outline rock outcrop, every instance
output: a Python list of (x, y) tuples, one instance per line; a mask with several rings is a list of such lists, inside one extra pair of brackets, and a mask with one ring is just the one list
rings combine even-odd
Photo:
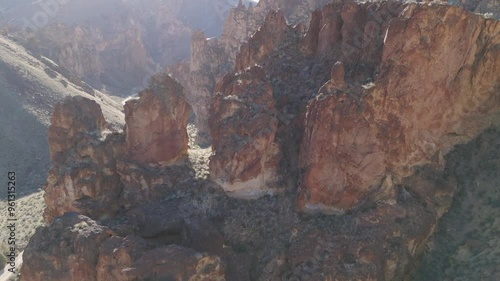
[(115, 156), (113, 152), (113, 140), (102, 141), (106, 136), (106, 123), (100, 107), (96, 102), (79, 96), (69, 98), (54, 107), (49, 134), (49, 142), (52, 165), (45, 188), (45, 200), (47, 204), (44, 214), (45, 221), (49, 221), (53, 218), (60, 216), (67, 212), (76, 212), (98, 218), (112, 215), (117, 206), (121, 192), (121, 188), (116, 171)]
[(73, 213), (69, 213), (56, 219), (48, 226), (38, 230), (24, 254), (25, 264), (22, 269), (21, 280), (87, 280), (91, 281), (156, 280), (225, 280), (225, 265), (219, 257), (199, 253), (191, 249), (175, 245), (157, 247), (152, 243), (137, 236), (120, 237), (109, 228), (98, 224), (87, 217)]
[(49, 131), (49, 142), (52, 165), (45, 189), (45, 199), (47, 207), (44, 216), (46, 223), (67, 212), (76, 212), (97, 219), (101, 219), (114, 216), (117, 211), (130, 208), (144, 202), (161, 198), (169, 188), (176, 185), (190, 174), (190, 170), (184, 166), (170, 167), (174, 162), (184, 157), (188, 147), (187, 122), (189, 107), (184, 99), (182, 86), (164, 74), (158, 74), (151, 79), (150, 87), (142, 92), (137, 99), (129, 101), (125, 104), (125, 133), (113, 133), (108, 130), (100, 107), (96, 102), (80, 97), (68, 98), (62, 103), (55, 106)]
[[(279, 148), (279, 165), (277, 174), (287, 176), (276, 189), (297, 193), (297, 208), (303, 212), (341, 215), (334, 221), (347, 231), (327, 230), (315, 227), (303, 231), (301, 224), (292, 230), (292, 238), (298, 237), (281, 260), (278, 256), (274, 264), (283, 264), (283, 259), (288, 259), (288, 269), (274, 274), (292, 279), (313, 280), (328, 278), (340, 280), (403, 280), (414, 257), (418, 255), (440, 218), (448, 209), (456, 189), (456, 180), (447, 173), (446, 155), (457, 145), (470, 141), (481, 132), (500, 121), (499, 84), (499, 21), (468, 13), (461, 8), (439, 4), (405, 4), (386, 2), (374, 4), (333, 3), (314, 13), (307, 33), (303, 36), (301, 29), (281, 24), (282, 20), (278, 13), (271, 14), (258, 32), (243, 46), (236, 62), (238, 72), (234, 76), (245, 76), (256, 63), (263, 72), (272, 89), (276, 116), (279, 120), (274, 140)], [(238, 136), (239, 132), (222, 123), (211, 126), (214, 145)], [(225, 120), (217, 116), (222, 108), (232, 116), (239, 108), (219, 101), (226, 99), (223, 94), (214, 97), (212, 120)], [(219, 82), (216, 93), (234, 92), (234, 96), (252, 95), (252, 88), (239, 87), (237, 92), (233, 83)], [(252, 167), (255, 156), (244, 159), (235, 152), (231, 159), (241, 167)], [(237, 124), (253, 124), (251, 115), (241, 114)], [(217, 155), (222, 149), (215, 145), (211, 168), (219, 165)], [(261, 138), (261, 134), (245, 137), (245, 144)], [(237, 177), (240, 171), (234, 170), (226, 178)], [(253, 234), (244, 233), (240, 239), (244, 240)], [(248, 85), (242, 77), (240, 85)]]
[[(242, 71), (256, 64), (261, 66), (272, 88), (275, 105), (274, 114), (279, 121), (273, 141), (279, 146), (280, 154), (277, 170), (279, 175), (292, 175), (287, 178), (283, 177), (281, 189), (288, 187), (293, 188), (303, 167), (296, 164), (299, 162), (299, 148), (305, 128), (303, 121), (306, 115), (307, 104), (318, 92), (323, 84), (333, 77), (333, 85), (326, 85), (322, 88), (342, 89), (346, 87), (346, 79), (367, 80), (375, 75), (367, 71), (371, 69), (375, 69), (381, 58), (383, 35), (383, 27), (402, 10), (401, 4), (389, 2), (384, 4), (370, 5), (360, 5), (353, 3), (327, 5), (322, 10), (313, 13), (309, 30), (305, 35), (302, 29), (287, 25), (284, 16), (279, 12), (271, 12), (259, 30), (242, 47), (236, 61), (236, 71)], [(374, 19), (378, 20), (376, 27), (364, 41), (358, 42), (349, 35), (363, 29)], [(233, 159), (240, 157), (237, 161), (241, 167), (251, 166), (254, 158), (250, 157), (242, 161), (241, 156), (234, 155)], [(222, 135), (225, 140), (231, 137), (220, 131), (213, 134), (213, 143), (219, 142)], [(337, 60), (342, 58), (347, 62), (331, 70)], [(214, 161), (220, 150), (214, 146)], [(250, 120), (240, 120), (241, 123), (253, 124)], [(218, 88), (217, 92), (224, 92), (225, 88)], [(237, 93), (237, 95), (253, 95), (249, 93)], [(372, 55), (374, 49), (379, 50), (378, 54)], [(248, 90), (242, 87), (238, 91), (243, 92)], [(370, 56), (370, 60), (360, 59)], [(217, 105), (213, 104), (213, 109), (217, 110)], [(244, 114), (241, 118), (247, 118)], [(221, 82), (220, 87), (225, 85)]]
[[(414, 167), (430, 163), (442, 163), (442, 158), (456, 145), (470, 140), (497, 120), (500, 106), (498, 102), (499, 80), (498, 76), (500, 55), (496, 47), (500, 43), (498, 22), (472, 15), (457, 7), (409, 5), (401, 16), (391, 22), (385, 39), (379, 72), (371, 89), (352, 88), (342, 91), (329, 91), (331, 80), (320, 90), (318, 98), (309, 103), (306, 115), (306, 131), (302, 140), (301, 163), (305, 170), (303, 175), (299, 203), (303, 208), (312, 210), (316, 208), (341, 212), (352, 209), (369, 198), (369, 194), (380, 187), (384, 181), (391, 185), (412, 174)], [(438, 15), (443, 15), (446, 20), (442, 21)]]
[(125, 118), (126, 148), (131, 159), (143, 163), (150, 163), (154, 164), (163, 163), (171, 163), (178, 159), (187, 153), (188, 145), (187, 124), (190, 108), (185, 100), (182, 86), (166, 74), (159, 74), (152, 77), (149, 89), (140, 92), (138, 98), (127, 101), (125, 105)]
[(109, 228), (99, 225), (94, 221), (84, 216), (73, 213), (69, 213), (64, 216), (55, 219), (49, 227), (40, 228), (32, 238), (24, 253), (24, 260), (28, 262), (22, 269), (22, 280), (83, 280), (96, 281), (96, 265), (98, 261), (101, 244), (112, 237), (113, 233)]
[(216, 87), (216, 94), (213, 102), (210, 122), (211, 132), (215, 139), (212, 144), (213, 154), (210, 159), (210, 178), (221, 185), (228, 195), (243, 198), (255, 198), (273, 192), (273, 187), (278, 179), (277, 174), (279, 162), (279, 148), (275, 141), (278, 122), (271, 83), (267, 82), (264, 71), (258, 67), (254, 67), (238, 75), (228, 75), (223, 78)]
[[(203, 32), (194, 32), (191, 41), (191, 60), (189, 69), (180, 70), (178, 65), (170, 68), (176, 79), (187, 82), (183, 85), (186, 89), (186, 96), (196, 116), (195, 122), (198, 129), (197, 145), (208, 146), (211, 141), (208, 123), (208, 111), (216, 84), (225, 74), (233, 70), (236, 64), (236, 57), (240, 50), (240, 46), (248, 40), (260, 27), (265, 20), (268, 12), (281, 10), (278, 14), (284, 16), (291, 24), (296, 24), (302, 21), (307, 22), (311, 11), (320, 7), (331, 1), (323, 0), (301, 1), (274, 1), (262, 0), (255, 6), (240, 5), (230, 10), (224, 25), (220, 38), (207, 38)], [(282, 25), (285, 25), (285, 20), (282, 16)], [(268, 41), (273, 37), (267, 37)]]
[(18, 185), (23, 187), (17, 191), (23, 196), (35, 192), (45, 184), (50, 165), (50, 159), (47, 130), (50, 125), (51, 108), (57, 103), (62, 101), (65, 97), (81, 95), (96, 102), (102, 107), (104, 116), (111, 127), (116, 128), (123, 125), (123, 115), (120, 104), (102, 93), (94, 89), (86, 89), (94, 95), (83, 92), (81, 81), (73, 80), (69, 74), (64, 72), (63, 68), (44, 58), (38, 59), (21, 46), (3, 36), (0, 36), (0, 98), (2, 105), (0, 112), (0, 125), (3, 129), (0, 134), (0, 150), (4, 158), (0, 165), (0, 173), (4, 174), (13, 170), (24, 176), (19, 179)]

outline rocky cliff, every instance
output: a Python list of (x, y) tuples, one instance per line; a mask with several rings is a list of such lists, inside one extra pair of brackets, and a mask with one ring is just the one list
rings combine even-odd
[[(285, 280), (404, 280), (442, 216), (449, 210), (463, 171), (457, 163), (468, 159), (456, 145), (475, 140), (469, 149), (482, 151), (480, 133), (490, 127), (500, 125), (499, 22), (469, 13), (461, 8), (442, 4), (362, 3), (330, 3), (313, 13), (309, 25), (288, 25), (284, 11), (268, 12), (262, 25), (241, 48), (234, 63), (235, 71), (220, 78), (215, 86), (208, 121), (213, 141), (209, 180), (194, 177), (193, 164), (183, 159), (185, 133), (179, 131), (187, 125), (167, 126), (168, 119), (185, 121), (185, 103), (179, 95), (179, 86), (168, 77), (152, 85), (139, 98), (128, 103), (126, 132), (106, 134), (99, 109), (90, 101), (72, 100), (54, 112), (52, 147), (54, 168), (69, 174), (54, 174), (55, 186), (47, 185), (47, 226), (38, 230), (26, 251), (22, 279), (35, 281), (44, 279), (79, 280)], [(168, 135), (169, 130), (181, 145), (163, 146), (162, 135)], [(221, 42), (202, 39), (202, 33), (197, 33), (201, 49)], [(110, 156), (98, 150), (107, 145)], [(180, 157), (176, 163), (160, 162)], [(64, 116), (77, 120), (57, 121)], [(74, 131), (63, 126), (76, 124)], [(162, 96), (172, 101), (164, 104)], [(108, 200), (118, 194), (117, 201)], [(106, 179), (111, 175), (116, 182)]]
[[(297, 207), (304, 212), (354, 216), (362, 221), (373, 216), (358, 227), (369, 227), (373, 236), (382, 235), (378, 241), (392, 239), (387, 229), (398, 229), (400, 242), (408, 252), (385, 249), (385, 261), (371, 259), (378, 255), (373, 252), (364, 258), (365, 239), (359, 233), (351, 237), (321, 238), (324, 233), (313, 233), (296, 245), (308, 245), (297, 249), (295, 254), (307, 252), (311, 245), (306, 241), (326, 240), (339, 245), (359, 245), (355, 253), (338, 249), (333, 259), (329, 250), (324, 264), (312, 262), (322, 274), (329, 272), (341, 280), (401, 280), (410, 261), (418, 253), (440, 217), (446, 212), (455, 191), (454, 180), (442, 172), (446, 162), (445, 157), (455, 145), (470, 141), (486, 129), (499, 123), (499, 21), (471, 14), (460, 8), (443, 5), (406, 5), (388, 2), (379, 4), (330, 4), (313, 14), (308, 30), (304, 35), (300, 28), (287, 25), (281, 13), (269, 13), (261, 28), (241, 48), (236, 61), (239, 91), (224, 78), (216, 89), (211, 116), (216, 122), (211, 124), (213, 143), (225, 142), (224, 146), (215, 145), (211, 163), (211, 177), (231, 194), (234, 187), (225, 182), (233, 180), (249, 194), (251, 189), (240, 171), (251, 173), (254, 179), (267, 179), (267, 172), (278, 170), (283, 179), (267, 183), (251, 181), (255, 194), (264, 189), (288, 193), (298, 186)], [(245, 99), (271, 92), (275, 103), (262, 99), (252, 101), (251, 108), (263, 109), (280, 120), (277, 129), (254, 122), (257, 111), (247, 114)], [(256, 155), (266, 156), (262, 142), (279, 146), (279, 167), (273, 166), (258, 173)], [(275, 133), (275, 140), (260, 141), (265, 134), (258, 132), (252, 138), (241, 134), (264, 128), (269, 135)], [(351, 256), (355, 271), (332, 268)], [(398, 218), (397, 209), (413, 200), (421, 202), (406, 210), (404, 218)], [(308, 271), (302, 267), (306, 259), (299, 259), (292, 267), (300, 277)], [(261, 80), (272, 86), (256, 95), (254, 84)], [(418, 233), (397, 222), (408, 219), (418, 226)], [(220, 163), (231, 163), (222, 172)], [(243, 139), (230, 146), (230, 139)], [(377, 271), (369, 268), (378, 262)], [(233, 117), (236, 112), (242, 112), (238, 119)], [(260, 72), (251, 71), (258, 64)], [(314, 251), (308, 258), (319, 255)], [(318, 280), (319, 274), (309, 280)]]
[[(414, 167), (430, 163), (441, 163), (444, 156), (457, 144), (471, 140), (498, 119), (498, 96), (499, 90), (498, 67), (498, 22), (470, 16), (460, 8), (415, 6), (409, 6), (402, 15), (392, 21), (385, 36), (378, 73), (369, 89), (365, 90), (361, 87), (342, 90), (332, 89), (332, 85), (326, 84), (315, 101), (310, 102), (306, 114), (306, 130), (302, 140), (301, 164), (306, 169), (302, 179), (302, 192), (299, 199), (306, 208), (327, 207), (342, 211), (355, 207), (384, 181), (396, 184), (403, 178), (412, 174)], [(438, 15), (443, 15), (445, 20), (437, 20)], [(330, 130), (329, 136), (323, 133)], [(425, 26), (419, 23), (425, 21)]]
[(307, 23), (311, 12), (329, 2), (325, 0), (301, 1), (273, 1), (261, 0), (256, 6), (250, 5), (246, 6), (242, 4), (230, 10), (223, 26), (222, 33), (219, 38), (207, 38), (205, 33), (199, 32), (194, 32), (191, 38), (191, 54), (189, 67), (182, 65), (172, 66), (169, 70), (186, 88), (187, 98), (196, 116), (196, 125), (198, 129), (198, 136), (197, 143), (203, 146), (209, 145), (211, 141), (208, 124), (208, 109), (210, 105), (216, 83), (220, 79), (227, 73), (232, 71), (236, 62), (236, 57), (242, 44), (246, 42), (251, 35), (256, 32), (264, 21), (268, 12), (280, 10), (290, 24)]
[(212, 147), (215, 152), (210, 159), (210, 173), (213, 180), (222, 186), (228, 195), (243, 198), (256, 198), (273, 192), (272, 187), (278, 179), (279, 150), (276, 140), (276, 134), (278, 123), (271, 84), (265, 80), (265, 72), (260, 68), (254, 67), (245, 72), (233, 76), (228, 75), (223, 78), (217, 86), (209, 122), (214, 136), (221, 136), (213, 140)]
[[(498, 25), (497, 21), (471, 15), (459, 8), (442, 5), (427, 6), (415, 5), (404, 6), (391, 2), (383, 4), (331, 4), (314, 13), (306, 35), (287, 25), (281, 13), (270, 13), (262, 26), (242, 48), (237, 57), (236, 70), (241, 71), (256, 64), (261, 64), (267, 80), (271, 83), (276, 106), (275, 114), (282, 122), (275, 139), (282, 147), (282, 166), (301, 171), (299, 203), (305, 209), (343, 212), (358, 206), (385, 182), (396, 185), (401, 179), (413, 174), (413, 167), (431, 163), (442, 163), (442, 157), (455, 145), (469, 140), (498, 120)], [(302, 135), (300, 141), (300, 163), (297, 168), (286, 147), (290, 147), (292, 133)], [(235, 109), (224, 105), (216, 100), (212, 106), (216, 117), (220, 109), (227, 112), (220, 121), (227, 128)], [(254, 87), (242, 79), (239, 84), (250, 86), (239, 90), (252, 97)], [(231, 138), (215, 128), (213, 139), (218, 143), (220, 134), (223, 140)], [(250, 130), (257, 123), (249, 121), (241, 121)], [(217, 92), (234, 91), (229, 83), (226, 88), (218, 88)], [(248, 159), (248, 166), (239, 160), (240, 166), (250, 168), (255, 160)], [(259, 100), (256, 106), (268, 107), (269, 103)], [(219, 156), (219, 148), (214, 145), (214, 155)], [(233, 157), (239, 154), (241, 147), (234, 146), (237, 151)], [(438, 15), (444, 15), (446, 20), (442, 21)]]
[(0, 112), (0, 126), (3, 128), (0, 133), (0, 151), (5, 158), (0, 164), (0, 172), (5, 173), (13, 170), (24, 175), (18, 184), (23, 187), (17, 191), (24, 195), (34, 192), (43, 186), (50, 166), (50, 159), (47, 132), (47, 128), (50, 124), (50, 117), (52, 106), (66, 97), (71, 96), (84, 96), (97, 102), (101, 107), (105, 117), (110, 125), (115, 128), (123, 125), (123, 115), (120, 111), (121, 104), (83, 83), (78, 79), (74, 79), (61, 67), (45, 58), (38, 59), (30, 54), (25, 48), (0, 35), (0, 97), (2, 105)]

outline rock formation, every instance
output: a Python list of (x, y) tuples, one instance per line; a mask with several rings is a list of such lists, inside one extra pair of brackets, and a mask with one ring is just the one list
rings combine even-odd
[[(87, 217), (73, 213), (69, 213), (54, 220), (50, 227), (40, 228), (31, 240), (29, 246), (25, 249), (24, 258), (29, 263), (22, 267), (22, 280), (83, 280), (96, 281), (96, 266), (99, 256), (99, 249), (102, 243), (110, 238), (114, 234), (109, 228), (101, 226)], [(51, 248), (51, 252), (46, 250)]]
[[(457, 164), (468, 156), (448, 156), (456, 145), (470, 141), (487, 128), (500, 123), (500, 81), (499, 22), (469, 13), (461, 8), (439, 4), (365, 3), (330, 3), (313, 13), (308, 27), (286, 25), (286, 11), (269, 13), (260, 29), (242, 46), (235, 62), (235, 71), (222, 77), (216, 85), (208, 121), (213, 140), (213, 154), (210, 159), (210, 181), (194, 179), (187, 163), (165, 166), (183, 153), (185, 133), (178, 134), (177, 151), (164, 153), (163, 143), (154, 134), (182, 130), (181, 126), (164, 126), (168, 117), (185, 122), (186, 105), (178, 95), (180, 87), (168, 77), (156, 75), (150, 88), (141, 94), (139, 100), (128, 102), (126, 132), (110, 134), (103, 140), (103, 120), (96, 106), (85, 100), (82, 106), (64, 106), (55, 112), (51, 134), (52, 154), (56, 162), (48, 182), (59, 187), (59, 195), (53, 186), (47, 185), (48, 220), (53, 222), (38, 231), (26, 251), (23, 279), (34, 281), (52, 278), (102, 280), (272, 280), (403, 280), (442, 216), (449, 209), (457, 189)], [(205, 68), (206, 63), (193, 65), (207, 86), (220, 74), (216, 71), (207, 76), (204, 72), (218, 66), (221, 60)], [(197, 33), (193, 40), (203, 48), (220, 48), (221, 42), (202, 40), (203, 34)], [(108, 200), (113, 189), (121, 191), (116, 202)], [(53, 218), (69, 211), (78, 211), (92, 219), (73, 214)], [(91, 113), (92, 117), (76, 118), (74, 112)], [(164, 95), (172, 102), (165, 108)], [(90, 252), (80, 246), (88, 242)], [(58, 243), (50, 243), (54, 234)], [(75, 129), (68, 128), (66, 124), (75, 124)]]
[(61, 101), (66, 97), (81, 95), (93, 100), (102, 107), (104, 116), (111, 127), (115, 128), (123, 126), (123, 116), (121, 104), (113, 100), (101, 92), (94, 89), (89, 89), (85, 92), (81, 81), (71, 79), (70, 73), (65, 73), (63, 68), (44, 58), (38, 59), (21, 46), (3, 36), (0, 36), (0, 98), (2, 105), (0, 112), (0, 125), (3, 129), (0, 134), (0, 150), (4, 158), (0, 165), (0, 172), (4, 174), (13, 170), (24, 176), (17, 182), (22, 187), (19, 191), (23, 196), (36, 191), (44, 186), (50, 166), (50, 158), (47, 131), (49, 126), (52, 106)]
[(82, 97), (71, 97), (54, 107), (49, 134), (49, 142), (52, 165), (45, 188), (45, 200), (48, 204), (43, 216), (46, 221), (72, 211), (88, 215), (97, 218), (111, 215), (116, 208), (121, 191), (117, 175), (112, 140), (100, 141), (105, 137), (106, 124), (100, 106), (95, 102)]
[(234, 76), (229, 75), (224, 77), (216, 87), (216, 94), (213, 101), (210, 123), (211, 131), (214, 138), (212, 145), (214, 152), (210, 159), (210, 177), (221, 186), (231, 196), (247, 198), (255, 198), (263, 195), (272, 192), (272, 186), (276, 184), (279, 161), (279, 148), (275, 141), (278, 123), (271, 84), (266, 80), (264, 71), (258, 67), (254, 67), (242, 73)]
[[(202, 254), (185, 247), (173, 245), (161, 247), (155, 247), (153, 243), (136, 236), (120, 237), (109, 228), (98, 224), (87, 217), (73, 213), (69, 213), (56, 219), (47, 227), (40, 229), (35, 235), (30, 245), (26, 250), (24, 256), (27, 262), (22, 269), (22, 280), (87, 280), (92, 281), (157, 280), (225, 280), (225, 266), (219, 257)], [(55, 239), (46, 239), (51, 236)]]
[(187, 150), (188, 139), (186, 130), (189, 107), (184, 99), (182, 86), (164, 74), (158, 74), (153, 77), (149, 88), (140, 93), (139, 98), (128, 101), (125, 105), (125, 134), (108, 132), (101, 109), (96, 102), (80, 97), (68, 98), (62, 103), (55, 106), (52, 117), (52, 124), (49, 130), (49, 142), (52, 165), (45, 189), (45, 199), (47, 206), (44, 216), (47, 222), (67, 212), (77, 212), (95, 219), (100, 219), (113, 216), (118, 210), (135, 206), (143, 202), (161, 198), (168, 188), (175, 185), (190, 173), (185, 167), (173, 168), (167, 167), (183, 156)]
[[(198, 129), (197, 143), (205, 147), (211, 143), (208, 122), (208, 110), (213, 94), (216, 82), (233, 69), (236, 62), (236, 57), (240, 50), (240, 46), (248, 40), (252, 34), (256, 32), (264, 21), (269, 11), (282, 10), (279, 14), (284, 16), (291, 23), (296, 24), (302, 21), (307, 22), (311, 11), (331, 1), (323, 0), (301, 1), (275, 1), (261, 0), (255, 7), (242, 5), (230, 10), (224, 25), (220, 38), (207, 38), (203, 32), (194, 32), (191, 41), (191, 57), (189, 69), (177, 65), (170, 68), (175, 78), (182, 82), (186, 90), (187, 99), (192, 107), (196, 117), (195, 123)], [(284, 18), (281, 25), (285, 24)]]
[[(498, 76), (500, 55), (495, 46), (500, 42), (498, 37), (499, 27), (498, 22), (471, 15), (459, 8), (444, 6), (431, 7), (410, 5), (401, 16), (391, 22), (385, 39), (379, 72), (372, 88), (365, 90), (361, 87), (338, 91), (328, 91), (325, 87), (320, 89), (318, 98), (309, 103), (306, 115), (306, 131), (303, 137), (301, 156), (305, 172), (302, 179), (302, 188), (299, 203), (305, 209), (323, 208), (341, 211), (352, 209), (368, 198), (372, 191), (378, 189), (384, 180), (396, 184), (403, 178), (412, 174), (415, 166), (431, 163), (442, 163), (442, 156), (449, 152), (456, 144), (468, 141), (490, 126), (498, 115), (499, 105), (498, 101), (499, 86)], [(438, 20), (438, 14), (444, 14), (446, 21)]]
[(170, 163), (187, 153), (188, 137), (186, 129), (190, 109), (185, 100), (182, 86), (166, 74), (161, 74), (151, 77), (150, 88), (140, 92), (138, 98), (127, 101), (125, 105), (125, 117), (126, 149), (130, 153), (129, 157), (134, 160), (143, 163)]
[[(499, 122), (499, 82), (498, 21), (471, 14), (458, 7), (443, 5), (402, 4), (388, 2), (376, 4), (331, 4), (314, 13), (307, 33), (302, 36), (301, 29), (281, 24), (284, 17), (271, 12), (259, 31), (243, 45), (237, 57), (235, 76), (242, 75), (239, 85), (248, 85), (249, 68), (257, 64), (271, 85), (275, 107), (274, 111), (279, 121), (274, 140), (280, 149), (278, 175), (285, 175), (291, 183), (292, 188), (298, 184), (297, 206), (302, 212), (344, 215), (339, 220), (355, 219), (354, 230), (345, 232), (313, 230), (294, 243), (285, 256), (290, 260), (288, 278), (316, 280), (329, 276), (338, 280), (402, 280), (413, 258), (418, 255), (439, 219), (449, 207), (457, 184), (441, 170), (446, 165), (445, 156), (456, 145), (470, 141), (487, 128)], [(211, 175), (214, 180), (237, 178), (241, 170), (233, 170), (232, 174), (220, 174), (219, 154), (228, 148), (239, 153), (229, 154), (226, 163), (238, 163), (238, 167), (253, 167), (255, 155), (243, 160), (241, 146), (218, 145), (229, 139), (238, 139), (240, 132), (232, 129), (219, 114), (228, 112), (228, 122), (238, 110), (233, 101), (224, 103), (226, 91), (237, 97), (253, 96), (254, 87), (235, 87), (225, 79), (218, 84), (214, 100), (211, 120), (222, 120), (219, 125), (211, 125), (214, 151)], [(252, 124), (252, 115), (240, 114), (238, 124)], [(245, 144), (261, 138), (261, 133), (245, 138)], [(289, 186), (277, 186), (277, 190), (291, 191)], [(378, 249), (367, 246), (374, 243), (380, 245)], [(321, 241), (314, 247), (310, 241)], [(294, 174), (300, 175), (294, 184)], [(300, 153), (292, 148), (300, 146)], [(361, 233), (370, 233), (368, 238)]]

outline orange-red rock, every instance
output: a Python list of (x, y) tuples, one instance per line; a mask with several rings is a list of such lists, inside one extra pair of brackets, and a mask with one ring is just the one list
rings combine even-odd
[(235, 67), (236, 71), (241, 71), (246, 67), (256, 64), (266, 57), (280, 45), (284, 41), (287, 36), (287, 31), (291, 32), (292, 28), (287, 25), (284, 15), (278, 11), (271, 11), (266, 17), (266, 18), (260, 29), (254, 34), (249, 42), (242, 45), (241, 49), (236, 58), (236, 65)]
[[(195, 114), (195, 121), (198, 131), (197, 144), (207, 147), (210, 143), (210, 132), (208, 124), (209, 109), (213, 96), (216, 83), (227, 73), (232, 71), (236, 64), (236, 58), (242, 44), (246, 42), (261, 26), (270, 11), (274, 11), (268, 16), (277, 20), (275, 25), (268, 24), (269, 28), (264, 32), (259, 32), (263, 35), (262, 42), (273, 42), (269, 47), (278, 45), (283, 36), (279, 31), (272, 28), (286, 28), (285, 19), (291, 23), (296, 24), (302, 21), (307, 23), (311, 11), (320, 7), (331, 1), (327, 0), (293, 1), (262, 0), (256, 5), (248, 8), (243, 5), (239, 5), (228, 12), (220, 38), (207, 38), (203, 32), (198, 31), (194, 32), (191, 38), (191, 52), (190, 69), (179, 72), (178, 66), (172, 67), (173, 76), (183, 82), (186, 89), (186, 96)], [(245, 59), (253, 61), (259, 56), (258, 52), (245, 55)], [(270, 33), (276, 33), (276, 38), (266, 36)], [(253, 52), (252, 48), (246, 51)]]
[(278, 120), (275, 116), (275, 104), (271, 85), (267, 82), (263, 70), (258, 67), (254, 67), (240, 74), (225, 76), (216, 87), (217, 94), (214, 99), (210, 119), (213, 153), (210, 159), (210, 178), (216, 182), (231, 196), (247, 198), (256, 198), (271, 192), (277, 178), (277, 170), (279, 158), (279, 149), (275, 141), (275, 137), (278, 124)]
[(500, 24), (494, 20), (487, 20), (480, 16), (471, 14), (457, 7), (443, 6), (409, 5), (401, 16), (391, 22), (384, 42), (382, 59), (378, 75), (373, 84), (363, 87), (351, 87), (345, 91), (335, 92), (321, 91), (317, 99), (310, 102), (306, 119), (306, 132), (303, 138), (301, 154), (304, 171), (298, 203), (305, 211), (341, 212), (355, 208), (382, 185), (391, 186), (412, 173), (415, 166), (431, 163), (442, 163), (442, 157), (455, 145), (469, 140), (498, 120), (499, 111), (500, 53), (498, 49)]
[(150, 163), (154, 164), (163, 163), (173, 163), (187, 153), (188, 145), (187, 124), (190, 108), (184, 98), (183, 89), (181, 85), (165, 74), (157, 74), (151, 78), (149, 88), (139, 93), (139, 98), (127, 101), (125, 105), (126, 132), (126, 146), (130, 159), (134, 160), (141, 163)]

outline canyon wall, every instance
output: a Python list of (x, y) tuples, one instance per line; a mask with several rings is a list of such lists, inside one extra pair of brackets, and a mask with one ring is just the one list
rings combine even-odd
[(216, 83), (227, 73), (231, 72), (236, 64), (236, 57), (242, 44), (246, 42), (259, 28), (264, 21), (268, 12), (280, 10), (290, 24), (307, 23), (311, 12), (329, 2), (325, 0), (303, 1), (273, 1), (261, 0), (256, 6), (250, 5), (246, 6), (242, 4), (230, 10), (223, 26), (221, 37), (215, 38), (206, 38), (206, 34), (199, 32), (194, 32), (191, 39), (191, 55), (189, 67), (185, 65), (175, 65), (169, 68), (169, 72), (186, 87), (187, 98), (196, 116), (195, 122), (198, 129), (197, 143), (203, 146), (208, 146), (211, 142), (208, 124), (209, 109)]
[[(193, 44), (208, 51), (193, 56), (195, 68), (206, 85), (218, 81), (203, 102), (210, 102), (209, 106), (196, 105), (209, 114), (207, 124), (211, 134), (213, 152), (209, 162), (210, 180), (194, 178), (192, 163), (185, 161), (187, 109), (180, 85), (165, 75), (155, 76), (149, 88), (126, 104), (126, 128), (124, 133), (107, 132), (99, 107), (91, 101), (73, 98), (55, 108), (50, 133), (50, 142), (53, 165), (46, 188), (46, 226), (38, 230), (26, 250), (22, 279), (33, 281), (49, 279), (132, 280), (404, 280), (442, 216), (448, 211), (458, 186), (457, 163), (464, 160), (457, 145), (471, 141), (489, 127), (500, 125), (500, 22), (467, 12), (462, 8), (442, 4), (364, 3), (345, 2), (329, 4), (313, 12), (308, 25), (288, 25), (286, 10), (268, 12), (260, 28), (241, 47), (233, 63), (226, 58), (222, 40), (205, 40), (203, 33), (193, 34)], [(214, 70), (228, 60), (233, 72), (223, 75)], [(167, 145), (162, 136), (175, 137), (174, 145)], [(219, 60), (203, 59), (204, 54), (220, 56)], [(190, 69), (185, 65), (177, 65), (178, 74)], [(449, 157), (453, 149), (459, 156)]]
[(471, 16), (460, 8), (442, 6), (435, 8), (423, 6), (409, 6), (401, 16), (392, 21), (385, 37), (381, 63), (378, 68), (378, 73), (369, 89), (351, 87), (344, 90), (333, 89), (328, 83), (320, 90), (317, 99), (309, 103), (306, 115), (306, 130), (303, 137), (301, 153), (301, 165), (306, 169), (303, 175), (299, 203), (310, 209), (331, 207), (335, 210), (344, 211), (357, 206), (385, 181), (396, 184), (403, 178), (412, 174), (414, 167), (431, 163), (442, 163), (443, 158), (455, 145), (469, 141), (498, 120), (499, 100), (499, 73), (498, 30), (499, 26), (497, 21)]
[[(262, 66), (267, 82), (271, 85), (276, 108), (271, 111), (281, 121), (275, 132), (275, 141), (281, 148), (281, 170), (300, 171), (298, 204), (303, 210), (341, 213), (359, 206), (384, 183), (395, 185), (402, 179), (411, 175), (414, 167), (431, 163), (442, 163), (443, 156), (456, 145), (470, 140), (498, 120), (499, 98), (498, 58), (498, 21), (473, 15), (457, 7), (442, 5), (403, 5), (393, 2), (381, 4), (330, 4), (313, 14), (308, 32), (304, 35), (296, 28), (287, 25), (282, 13), (270, 12), (262, 26), (241, 48), (236, 61), (236, 70), (240, 72), (257, 64)], [(234, 148), (232, 159), (238, 162), (241, 170), (251, 169), (255, 162), (251, 156), (246, 163), (240, 159), (243, 148), (237, 145), (214, 146), (214, 162), (220, 161), (220, 151)], [(219, 102), (217, 97), (212, 105), (214, 119), (223, 124), (229, 123), (236, 109)], [(214, 143), (238, 136), (237, 132), (226, 135), (233, 130), (221, 131), (215, 124), (212, 129)], [(246, 78), (238, 82), (243, 85), (233, 96), (254, 95), (255, 86), (245, 82)], [(256, 125), (249, 115), (241, 114), (238, 127), (248, 130)], [(234, 92), (234, 86), (222, 83), (216, 92)], [(269, 103), (259, 100), (257, 105), (266, 108)], [(300, 152), (287, 150), (300, 145)], [(229, 113), (218, 118), (220, 110)], [(299, 166), (293, 155), (299, 153)], [(301, 135), (296, 141), (288, 136)], [(219, 179), (217, 171), (212, 177)], [(237, 172), (228, 174), (237, 177)]]
[[(195, 1), (191, 0), (179, 1), (145, 1), (139, 0), (127, 1), (113, 0), (107, 1), (85, 0), (63, 1), (50, 0), (33, 3), (24, 0), (2, 4), (2, 11), (0, 22), (5, 28), (5, 32), (29, 48), (35, 55), (47, 57), (64, 67), (97, 88), (104, 88), (118, 95), (127, 96), (137, 88), (146, 87), (148, 77), (159, 71), (162, 67), (189, 59), (190, 34), (193, 30), (202, 29), (210, 36), (217, 36), (221, 33), (223, 23), (229, 9), (236, 6), (239, 1)], [(248, 1), (243, 2), (248, 5)]]

